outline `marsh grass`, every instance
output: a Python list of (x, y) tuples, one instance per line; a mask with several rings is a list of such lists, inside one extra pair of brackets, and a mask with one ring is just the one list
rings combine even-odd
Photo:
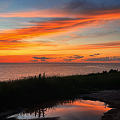
[(45, 74), (45, 72), (43, 76), (41, 74), (37, 76), (29, 77), (12, 81), (0, 82), (0, 109), (1, 111), (5, 111), (6, 109), (10, 109), (23, 108), (44, 102), (55, 100), (61, 100), (67, 98), (71, 98), (79, 96), (80, 94), (89, 93), (92, 91), (101, 90), (116, 89), (120, 89), (120, 72), (117, 70), (111, 70), (108, 72), (104, 71), (101, 73), (97, 73), (85, 75), (81, 75), (63, 76), (58, 76), (46, 77)]

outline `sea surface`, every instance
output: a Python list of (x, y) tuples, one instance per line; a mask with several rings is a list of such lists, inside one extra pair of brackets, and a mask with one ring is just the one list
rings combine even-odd
[(55, 76), (53, 75), (62, 76), (71, 75), (80, 74), (84, 74), (93, 73), (102, 72), (104, 70), (109, 71), (111, 69), (116, 69), (120, 70), (120, 63), (103, 63), (105, 64), (101, 63), (76, 63), (78, 64), (74, 63), (66, 64), (60, 63), (62, 64), (58, 63), (60, 64), (0, 64), (0, 81), (13, 80), (29, 76), (37, 75), (41, 73), (42, 75), (45, 72), (47, 76)]

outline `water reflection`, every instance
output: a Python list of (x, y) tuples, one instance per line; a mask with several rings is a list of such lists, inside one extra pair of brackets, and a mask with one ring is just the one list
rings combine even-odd
[(75, 120), (100, 120), (104, 112), (111, 110), (102, 102), (97, 101), (83, 100), (76, 100), (74, 101), (65, 101), (60, 104), (56, 104), (50, 103), (52, 104), (47, 104), (46, 107), (42, 106), (35, 107), (30, 109), (26, 109), (24, 112), (17, 114), (11, 117), (15, 117), (16, 119), (17, 120), (28, 120), (37, 119), (42, 120), (44, 117), (44, 120)]
[(26, 111), (25, 111), (19, 114), (17, 118), (20, 119), (28, 119), (41, 118), (45, 118), (45, 113), (47, 110), (47, 108), (42, 108), (44, 109), (40, 108), (37, 108), (39, 109), (34, 109), (34, 111), (28, 111), (30, 110)]

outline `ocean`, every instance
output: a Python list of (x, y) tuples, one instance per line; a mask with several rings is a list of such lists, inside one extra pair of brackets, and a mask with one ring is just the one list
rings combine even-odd
[(41, 73), (42, 75), (45, 71), (47, 77), (48, 76), (65, 76), (69, 75), (84, 74), (94, 73), (101, 72), (104, 70), (109, 71), (111, 69), (116, 69), (120, 70), (120, 63), (67, 63), (63, 64), (65, 63), (45, 64), (16, 64), (18, 63), (10, 64), (4, 63), (3, 65), (1, 62), (0, 67), (0, 81), (14, 80), (17, 79), (29, 76), (32, 76), (37, 75)]

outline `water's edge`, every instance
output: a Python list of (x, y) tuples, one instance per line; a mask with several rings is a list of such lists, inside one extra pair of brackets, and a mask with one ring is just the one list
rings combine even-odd
[(104, 116), (102, 116), (102, 120), (120, 120), (120, 90), (104, 90), (106, 91), (93, 92), (95, 93), (88, 94), (84, 96), (84, 97), (88, 99), (88, 98), (91, 99), (98, 100), (102, 102), (106, 103), (106, 106), (108, 104), (111, 109), (112, 107), (112, 109), (105, 113), (104, 112)]

